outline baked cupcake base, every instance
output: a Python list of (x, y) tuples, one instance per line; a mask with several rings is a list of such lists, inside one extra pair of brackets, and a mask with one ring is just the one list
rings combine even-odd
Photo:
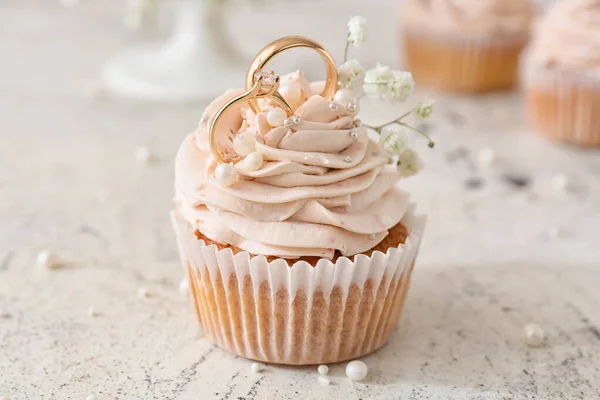
[(529, 113), (529, 118), (531, 126), (536, 133), (553, 140), (564, 141), (583, 146), (592, 147), (600, 147), (600, 78), (596, 78), (579, 73), (541, 66), (537, 66), (532, 63), (527, 63), (524, 68), (526, 100)]
[(504, 39), (476, 39), (440, 37), (436, 35), (405, 31), (403, 32), (404, 62), (407, 70), (411, 71), (417, 83), (422, 84), (446, 91), (472, 93), (509, 89), (515, 85), (518, 77), (519, 56), (527, 41), (526, 37), (512, 37)]
[(192, 230), (188, 222), (173, 218), (183, 263), (187, 271), (198, 320), (206, 336), (217, 345), (241, 357), (273, 363), (300, 365), (305, 364), (333, 363), (362, 356), (379, 348), (388, 341), (400, 317), (425, 223), (424, 217), (416, 217), (411, 210), (391, 232), (389, 240), (399, 239), (395, 245), (383, 252), (377, 250), (349, 258), (340, 256), (333, 262), (326, 259), (297, 261), (290, 267), (288, 260), (253, 256), (244, 251), (226, 246), (219, 247)]

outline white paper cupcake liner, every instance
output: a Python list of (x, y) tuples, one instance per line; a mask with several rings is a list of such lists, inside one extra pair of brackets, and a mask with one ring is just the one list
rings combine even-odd
[(389, 249), (386, 254), (376, 251), (370, 257), (362, 254), (350, 258), (340, 257), (335, 263), (321, 258), (314, 267), (304, 261), (298, 261), (291, 268), (283, 258), (268, 262), (265, 256), (251, 256), (245, 251), (235, 254), (228, 248), (219, 251), (214, 244), (208, 246), (196, 237), (189, 224), (174, 217), (173, 222), (183, 262), (189, 276), (197, 315), (204, 332), (214, 343), (231, 352), (244, 357), (267, 362), (287, 364), (307, 364), (330, 363), (358, 357), (373, 351), (387, 342), (399, 319), (425, 225), (425, 216), (415, 216), (412, 206), (401, 222), (409, 232), (405, 243)]
[(482, 92), (486, 91), (508, 89), (516, 83), (518, 76), (518, 66), (519, 54), (528, 41), (528, 35), (494, 36), (480, 36), (470, 37), (435, 34), (426, 31), (404, 30), (404, 60), (407, 67), (414, 75), (416, 80), (445, 90), (469, 92)]
[(524, 54), (522, 62), (522, 75), (524, 83), (530, 123), (532, 127), (537, 133), (554, 140), (565, 141), (584, 146), (600, 146), (600, 77), (589, 74), (543, 66), (531, 59), (529, 55)]

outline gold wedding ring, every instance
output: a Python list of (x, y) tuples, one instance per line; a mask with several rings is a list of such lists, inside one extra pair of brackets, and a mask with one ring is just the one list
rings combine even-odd
[(241, 103), (248, 102), (251, 109), (257, 114), (261, 112), (258, 99), (263, 98), (268, 98), (280, 106), (286, 113), (288, 117), (293, 115), (295, 110), (285, 101), (278, 91), (280, 80), (272, 71), (262, 72), (265, 65), (276, 55), (286, 50), (299, 47), (307, 47), (315, 50), (321, 55), (325, 62), (327, 75), (324, 89), (320, 96), (332, 99), (337, 89), (338, 74), (336, 66), (331, 54), (318, 43), (308, 38), (297, 36), (288, 36), (275, 41), (264, 47), (256, 56), (247, 72), (246, 81), (246, 91), (223, 105), (216, 113), (209, 126), (209, 143), (215, 160), (219, 163), (226, 162), (219, 151), (217, 141), (218, 123), (228, 108)]
[[(301, 47), (305, 47), (313, 49), (319, 53), (325, 62), (326, 66), (326, 78), (325, 87), (320, 96), (331, 100), (337, 89), (338, 79), (338, 74), (336, 65), (330, 53), (320, 44), (310, 39), (299, 36), (288, 36), (277, 40), (264, 47), (257, 55), (249, 67), (246, 77), (246, 90), (252, 88), (257, 78), (267, 63), (276, 55), (286, 50)], [(249, 104), (250, 108), (256, 113), (260, 113), (260, 108), (256, 99), (250, 99)]]

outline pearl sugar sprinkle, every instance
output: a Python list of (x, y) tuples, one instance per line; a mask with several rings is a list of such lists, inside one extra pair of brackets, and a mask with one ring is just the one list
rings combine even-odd
[(348, 156), (345, 156), (343, 159), (343, 161), (347, 163), (351, 163), (352, 161), (352, 157)]
[(323, 385), (330, 385), (331, 381), (330, 379), (324, 376), (319, 376), (318, 378), (318, 382)]
[(351, 102), (346, 105), (347, 110), (351, 112), (355, 112), (357, 108), (356, 103), (352, 102)]
[(267, 123), (273, 127), (278, 127), (284, 125), (287, 116), (285, 111), (281, 108), (276, 107), (271, 109), (267, 112), (266, 117)]
[(532, 323), (525, 325), (524, 330), (525, 342), (527, 346), (534, 347), (538, 347), (542, 345), (545, 339), (545, 335), (543, 329), (539, 324), (535, 323)]
[(255, 140), (252, 133), (248, 132), (243, 132), (236, 135), (233, 141), (233, 146), (236, 153), (241, 156), (246, 156), (251, 153), (255, 151)]
[(45, 250), (38, 253), (36, 261), (38, 267), (39, 267), (51, 270), (59, 268), (61, 264), (59, 257), (55, 254), (47, 250)]
[(263, 158), (261, 154), (257, 152), (253, 152), (249, 154), (248, 154), (244, 160), (243, 159), (243, 164), (245, 168), (249, 171), (254, 171), (258, 170), (262, 168), (263, 162)]
[(237, 172), (234, 166), (230, 164), (219, 164), (215, 169), (215, 178), (218, 183), (223, 186), (231, 186), (237, 179)]
[(349, 133), (349, 134), (353, 139), (357, 139), (358, 138), (358, 134), (355, 130), (351, 130)]
[(330, 109), (335, 111), (339, 109), (339, 105), (336, 103), (330, 103), (329, 106)]
[(326, 365), (319, 365), (317, 369), (318, 373), (321, 375), (327, 375), (329, 371), (329, 367)]
[(266, 368), (267, 367), (263, 364), (257, 362), (253, 362), (251, 365), (251, 369), (254, 373), (258, 373), (264, 371)]
[(345, 370), (346, 374), (351, 380), (356, 381), (362, 381), (366, 377), (368, 373), (368, 369), (367, 365), (363, 362), (359, 360), (355, 360), (348, 363)]

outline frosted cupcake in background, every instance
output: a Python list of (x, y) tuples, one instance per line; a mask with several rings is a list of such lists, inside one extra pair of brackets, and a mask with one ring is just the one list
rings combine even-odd
[(600, 0), (564, 0), (557, 2), (537, 24), (532, 42), (523, 61), (524, 82), (530, 121), (533, 129), (546, 137), (585, 146), (600, 146)]
[[(403, 179), (419, 172), (421, 165), (417, 152), (410, 148), (403, 129), (419, 130), (404, 121), (411, 114), (425, 119), (431, 112), (433, 102), (427, 101), (387, 124), (370, 127), (358, 120), (359, 98), (367, 73), (357, 60), (343, 61), (336, 79), (328, 81), (337, 91), (329, 97), (322, 97), (328, 84), (308, 82), (300, 72), (277, 78), (267, 73), (252, 82), (264, 94), (279, 84), (279, 92), (286, 102), (298, 106), (290, 116), (269, 97), (259, 99), (259, 112), (255, 112), (245, 103), (234, 99), (245, 90), (232, 90), (219, 97), (206, 109), (198, 130), (185, 138), (177, 154), (175, 166), (176, 205), (173, 220), (182, 260), (187, 271), (198, 319), (205, 335), (220, 347), (246, 358), (281, 364), (307, 364), (330, 363), (355, 358), (373, 351), (388, 341), (400, 317), (425, 224), (425, 217), (416, 215), (408, 193), (400, 187)], [(411, 94), (413, 83), (409, 73), (379, 66), (367, 75), (376, 78), (377, 96), (400, 100)], [(224, 138), (216, 155), (209, 132)], [(348, 45), (361, 36), (351, 32), (358, 25), (353, 20)], [(289, 37), (273, 43), (264, 49), (276, 47), (280, 42), (307, 38)]]
[(511, 88), (517, 82), (518, 74), (519, 56), (529, 39), (530, 27), (536, 12), (536, 6), (532, 0), (405, 0), (402, 11), (401, 32), (404, 49), (404, 61), (406, 69), (412, 71), (417, 83), (448, 91), (463, 92), (485, 92)]

